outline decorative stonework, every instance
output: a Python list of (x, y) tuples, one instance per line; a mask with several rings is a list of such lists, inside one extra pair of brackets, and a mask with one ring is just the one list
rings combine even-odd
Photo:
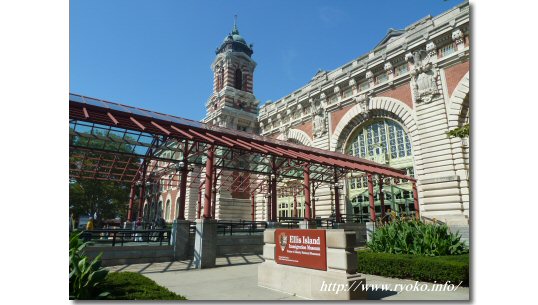
[(463, 40), (464, 36), (462, 31), (459, 29), (458, 29), (452, 32), (452, 39), (455, 43), (459, 45), (459, 44), (463, 44)]
[(410, 59), (414, 65), (413, 69), (410, 71), (411, 79), (411, 85), (415, 101), (418, 103), (422, 102), (427, 103), (431, 102), (433, 98), (440, 95), (439, 90), (437, 86), (438, 70), (434, 63), (433, 63), (429, 54), (425, 50), (421, 50), (413, 52), (413, 57)]
[(337, 94), (340, 92), (340, 88), (338, 85), (334, 87), (333, 91), (336, 95)]
[(370, 82), (372, 82), (374, 77), (374, 75), (372, 71), (370, 70), (368, 70), (365, 75), (366, 79)]
[(369, 104), (370, 98), (369, 96), (365, 94), (362, 94), (358, 96), (355, 98), (356, 103), (361, 106), (360, 107), (361, 112), (367, 115), (369, 110)]
[(384, 65), (384, 69), (388, 76), (392, 75), (393, 73), (393, 64), (392, 66), (391, 62), (386, 62)]
[(413, 55), (410, 51), (409, 53), (406, 53), (405, 56), (405, 61), (408, 62), (412, 63), (413, 59)]
[(470, 88), (469, 79), (469, 71), (464, 76), (459, 82), (451, 96), (449, 100), (449, 106), (448, 119), (449, 129), (452, 129), (458, 127), (458, 120), (460, 116), (462, 111), (465, 98), (468, 96)]
[(283, 124), (279, 129), (280, 135), (282, 136), (282, 140), (287, 141), (288, 139), (288, 132), (290, 128), (289, 124)]
[(323, 101), (321, 102), (319, 106), (316, 107), (316, 103), (312, 100), (311, 109), (312, 107), (312, 114), (311, 114), (313, 130), (313, 136), (314, 138), (318, 138), (322, 136), (327, 132), (326, 123), (326, 112), (323, 106)]
[(387, 97), (373, 97), (363, 96), (368, 101), (369, 115), (365, 117), (360, 104), (355, 105), (354, 107), (350, 108), (338, 123), (333, 132), (331, 137), (330, 150), (335, 151), (340, 151), (343, 147), (349, 135), (354, 129), (357, 126), (366, 120), (370, 118), (370, 113), (381, 111), (386, 114), (391, 113), (395, 119), (401, 123), (405, 128), (415, 148), (418, 148), (418, 139), (416, 123), (412, 114), (413, 110), (403, 102), (393, 98)]
[(437, 47), (435, 43), (433, 42), (429, 42), (426, 46), (426, 51), (431, 58), (435, 57), (437, 54)]
[(303, 145), (309, 146), (313, 146), (312, 140), (308, 135), (307, 133), (301, 130), (297, 129), (289, 128), (285, 137), (282, 133), (277, 137), (278, 140), (282, 140), (287, 141), (293, 140)]

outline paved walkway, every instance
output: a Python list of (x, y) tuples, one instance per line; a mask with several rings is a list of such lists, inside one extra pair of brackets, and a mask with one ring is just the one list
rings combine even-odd
[[(194, 268), (191, 260), (161, 263), (139, 264), (108, 267), (112, 271), (124, 271), (137, 272), (145, 275), (170, 290), (186, 297), (190, 300), (301, 300), (302, 298), (257, 286), (257, 272), (258, 264), (264, 261), (260, 255), (246, 255), (244, 256), (217, 257), (216, 268), (198, 270)], [(460, 287), (454, 291), (404, 291), (419, 288), (432, 290), (433, 284), (399, 279), (389, 278), (365, 274), (367, 284), (390, 284), (392, 290), (386, 291), (368, 291), (368, 299), (399, 300), (469, 300), (469, 287)]]

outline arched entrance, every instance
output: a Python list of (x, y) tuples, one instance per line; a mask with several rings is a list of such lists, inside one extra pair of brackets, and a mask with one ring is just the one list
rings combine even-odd
[[(366, 159), (398, 169), (403, 170), (410, 176), (414, 176), (414, 170), (412, 148), (410, 137), (400, 123), (390, 118), (377, 118), (365, 122), (357, 126), (350, 134), (344, 146), (344, 153)], [(384, 181), (384, 186), (380, 188), (379, 179), (374, 179), (374, 201), (376, 214), (379, 218), (382, 214), (380, 195), (380, 189), (383, 189), (385, 212), (388, 208), (400, 215), (412, 215), (414, 208), (412, 184), (404, 180), (395, 185), (393, 180)], [(348, 175), (347, 182), (348, 206), (353, 217), (362, 222), (368, 221), (370, 217), (370, 205), (368, 195), (368, 184), (366, 176)]]

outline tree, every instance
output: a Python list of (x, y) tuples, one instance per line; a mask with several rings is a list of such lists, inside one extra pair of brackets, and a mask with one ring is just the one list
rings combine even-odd
[[(96, 212), (98, 219), (110, 219), (118, 217), (125, 219), (127, 214), (131, 184), (112, 181), (84, 179), (79, 180), (71, 179), (69, 186), (69, 203), (73, 213), (78, 216), (84, 215), (93, 216)], [(130, 152), (133, 146), (126, 144), (117, 145), (123, 140), (119, 136), (112, 134), (106, 134), (102, 132), (93, 130), (90, 138), (83, 136), (70, 136), (70, 144), (74, 146), (82, 146), (88, 148), (97, 148), (105, 150), (124, 152)], [(82, 166), (88, 165), (91, 161), (80, 159), (73, 156), (77, 154), (71, 154), (70, 159), (70, 165), (79, 164)], [(98, 156), (98, 154), (90, 151), (84, 151), (86, 157)], [(115, 155), (118, 159), (126, 161), (129, 157)], [(110, 153), (110, 158), (114, 157), (113, 153)], [(72, 149), (76, 152), (76, 147)], [(104, 140), (108, 138), (110, 141)]]
[(88, 215), (93, 216), (96, 212), (99, 219), (110, 219), (118, 217), (124, 218), (127, 212), (129, 199), (130, 185), (126, 183), (120, 183), (109, 181), (88, 180), (72, 181), (69, 186), (69, 199), (72, 212), (76, 215)]

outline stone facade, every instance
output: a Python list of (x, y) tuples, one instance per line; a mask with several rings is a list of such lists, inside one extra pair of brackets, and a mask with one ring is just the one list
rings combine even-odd
[[(390, 31), (380, 44), (370, 52), (332, 71), (319, 71), (309, 83), (277, 101), (267, 103), (260, 108), (259, 117), (261, 135), (283, 139), (290, 139), (306, 145), (347, 153), (346, 149), (351, 134), (360, 126), (366, 126), (377, 119), (388, 119), (402, 126), (410, 140), (414, 173), (417, 179), (421, 215), (453, 223), (467, 223), (469, 214), (469, 149), (467, 141), (446, 136), (446, 132), (469, 122), (469, 4), (465, 2), (436, 17), (428, 16), (400, 31)], [(316, 216), (327, 217), (331, 214), (331, 202), (332, 190), (327, 187), (318, 191), (320, 197), (316, 202)], [(305, 129), (304, 125), (313, 125), (310, 132), (297, 132)], [(348, 191), (345, 208), (350, 209), (350, 195)], [(287, 134), (282, 134), (282, 124), (286, 124)], [(296, 115), (289, 117), (290, 110)], [(349, 215), (353, 211), (344, 211)], [(260, 210), (264, 205), (257, 205)]]
[[(403, 131), (412, 151), (409, 156), (389, 163), (388, 152), (365, 158), (407, 170), (417, 179), (421, 215), (459, 225), (467, 224), (469, 215), (469, 144), (467, 140), (447, 137), (446, 132), (469, 122), (469, 3), (465, 2), (435, 17), (428, 16), (401, 30), (391, 30), (373, 50), (332, 71), (318, 71), (307, 84), (275, 102), (266, 102), (261, 108), (253, 93), (253, 75), (256, 64), (252, 58), (252, 46), (246, 44), (235, 27), (217, 50), (215, 59), (211, 66), (214, 73), (213, 93), (206, 103), (207, 115), (203, 121), (218, 126), (244, 131), (324, 149), (348, 153), (352, 135), (375, 122), (384, 122), (387, 132), (395, 126)], [(251, 202), (246, 189), (244, 193), (217, 193), (216, 219), (251, 219)], [(316, 216), (327, 217), (334, 213), (334, 191), (328, 186), (322, 186), (316, 190)], [(344, 189), (341, 193), (342, 213), (349, 216), (356, 214), (354, 202), (357, 192), (350, 189), (351, 179), (343, 179)], [(186, 218), (194, 221), (197, 211), (197, 189), (189, 189), (187, 195)], [(255, 198), (255, 219), (267, 221), (267, 199), (258, 193)], [(172, 202), (170, 221), (176, 214), (177, 186), (173, 185), (161, 195), (160, 202)], [(226, 177), (240, 173), (223, 172), (217, 183)]]

